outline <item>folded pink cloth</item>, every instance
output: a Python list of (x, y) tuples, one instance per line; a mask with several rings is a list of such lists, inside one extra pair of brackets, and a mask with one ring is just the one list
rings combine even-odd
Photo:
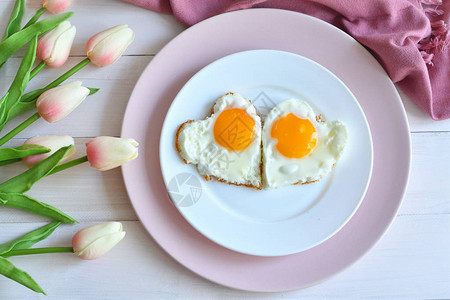
[(251, 8), (278, 8), (296, 11), (313, 16), (332, 24), (348, 33), (369, 49), (383, 66), (393, 81), (399, 85), (422, 109), (429, 113), (433, 119), (438, 120), (450, 118), (450, 51), (447, 51), (449, 43), (448, 24), (450, 20), (450, 0), (443, 3), (439, 0), (319, 0), (312, 1), (300, 0), (147, 0), (124, 0), (149, 9), (164, 13), (173, 14), (180, 21), (189, 26), (218, 14), (235, 10)]

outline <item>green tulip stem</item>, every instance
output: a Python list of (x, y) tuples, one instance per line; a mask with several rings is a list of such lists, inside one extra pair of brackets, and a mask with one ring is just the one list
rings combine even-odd
[(88, 161), (87, 155), (79, 158), (68, 162), (60, 165), (54, 168), (47, 176), (51, 175), (55, 173), (59, 172), (72, 167), (83, 163)]
[(15, 158), (17, 159), (12, 159), (0, 161), (0, 166), (4, 166), (10, 164), (12, 164), (18, 162), (22, 160), (21, 158)]
[(3, 256), (6, 257), (17, 256), (24, 255), (42, 254), (53, 253), (73, 253), (73, 248), (71, 247), (46, 247), (44, 248), (40, 248), (24, 249), (12, 250)]
[(30, 80), (34, 77), (46, 66), (45, 62), (41, 61), (30, 73), (30, 77), (29, 80)]
[(42, 89), (47, 90), (53, 88), (59, 85), (77, 72), (83, 68), (90, 63), (90, 62), (89, 58), (86, 58), (73, 67), (68, 71), (55, 80), (45, 87)]
[(20, 124), (15, 128), (8, 133), (0, 139), (0, 146), (4, 145), (7, 142), (12, 138), (22, 131), (27, 127), (40, 118), (40, 117), (39, 113), (35, 113), (30, 117)]
[(44, 92), (59, 85), (77, 72), (90, 63), (90, 62), (89, 58), (86, 58), (73, 67), (68, 71), (52, 82), (43, 88), (30, 92), (22, 96), (20, 100), (22, 102), (30, 102), (37, 98)]
[(43, 14), (45, 13), (46, 9), (43, 7), (38, 10), (37, 10), (35, 14), (28, 22), (23, 28), (24, 29), (30, 26), (36, 22), (42, 15)]

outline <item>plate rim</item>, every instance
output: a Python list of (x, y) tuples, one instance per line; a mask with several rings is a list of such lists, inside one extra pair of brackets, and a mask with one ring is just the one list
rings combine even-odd
[[(159, 147), (159, 153), (160, 167), (166, 190), (168, 190), (168, 177), (167, 172), (163, 167), (163, 148), (167, 145), (162, 143), (164, 140), (171, 139), (162, 134), (167, 131), (168, 121), (168, 116), (174, 108), (174, 104), (183, 92), (188, 86), (193, 81), (203, 73), (209, 70), (219, 63), (223, 63), (224, 60), (231, 59), (236, 56), (246, 55), (250, 55), (263, 52), (289, 56), (304, 60), (327, 73), (343, 87), (349, 95), (352, 102), (356, 105), (363, 120), (365, 127), (364, 132), (368, 134), (370, 153), (368, 173), (363, 175), (368, 177), (364, 184), (364, 188), (356, 204), (342, 223), (328, 235), (321, 240), (299, 250), (287, 251), (284, 253), (274, 253), (261, 250), (261, 253), (253, 253), (250, 251), (239, 250), (235, 247), (228, 246), (221, 242), (216, 238), (204, 232), (204, 230), (195, 225), (186, 213), (186, 211), (175, 205), (178, 211), (188, 223), (204, 236), (219, 245), (233, 251), (243, 254), (266, 257), (271, 257), (284, 256), (299, 253), (310, 249), (326, 241), (337, 233), (349, 222), (360, 206), (367, 192), (372, 177), (373, 165), (373, 156), (374, 158), (372, 136), (370, 127), (364, 112), (360, 104), (355, 96), (352, 92), (338, 76), (322, 65), (310, 58), (294, 53), (286, 51), (270, 49), (255, 49), (236, 52), (219, 58), (205, 66), (195, 73), (183, 86), (172, 101), (168, 110), (164, 118), (163, 124), (160, 132)], [(169, 198), (173, 201), (172, 197), (169, 192)]]
[[(400, 114), (398, 117), (402, 119), (404, 125), (407, 133), (404, 137), (406, 140), (406, 145), (409, 151), (404, 155), (407, 159), (407, 163), (404, 167), (404, 177), (401, 183), (403, 187), (398, 196), (398, 200), (393, 208), (387, 216), (388, 221), (382, 225), (374, 240), (367, 245), (348, 262), (337, 270), (332, 271), (327, 275), (319, 279), (311, 280), (307, 283), (298, 283), (276, 287), (260, 287), (256, 288), (252, 285), (234, 284), (227, 282), (222, 279), (210, 278), (205, 270), (199, 270), (199, 267), (195, 268), (186, 261), (181, 259), (170, 249), (155, 237), (153, 227), (147, 225), (148, 221), (142, 218), (143, 213), (139, 212), (137, 208), (140, 204), (132, 201), (134, 192), (132, 189), (133, 184), (129, 180), (130, 172), (132, 168), (130, 164), (122, 166), (122, 172), (127, 192), (134, 210), (144, 227), (158, 244), (174, 259), (189, 270), (208, 280), (230, 288), (258, 292), (281, 292), (305, 288), (318, 284), (329, 279), (346, 270), (357, 262), (369, 252), (379, 241), (391, 226), (400, 207), (405, 195), (410, 175), (412, 155), (411, 154), (411, 141), (409, 124), (405, 110), (400, 97), (391, 80), (390, 83), (390, 89), (397, 99), (397, 103), (400, 109)], [(178, 35), (163, 47), (143, 71), (134, 88), (130, 98), (136, 97), (138, 85), (143, 81), (143, 75), (149, 72), (150, 67), (154, 65), (160, 58), (164, 50), (184, 36), (197, 28), (198, 24), (214, 21), (218, 18), (222, 18), (231, 14), (247, 14), (248, 12), (257, 10), (266, 13), (276, 13), (290, 15), (289, 17), (309, 19), (308, 21), (317, 22), (323, 26), (327, 26), (329, 30), (334, 31), (338, 34), (357, 43), (353, 38), (340, 29), (321, 20), (308, 15), (297, 12), (281, 9), (260, 8), (256, 9), (239, 10), (218, 15), (203, 21), (187, 29)], [(127, 134), (127, 125), (125, 121), (131, 113), (131, 101), (129, 101), (125, 112), (121, 130), (121, 137)], [(375, 60), (366, 49), (362, 50), (375, 61)], [(384, 75), (388, 77), (384, 70)], [(380, 64), (376, 62), (381, 69)]]

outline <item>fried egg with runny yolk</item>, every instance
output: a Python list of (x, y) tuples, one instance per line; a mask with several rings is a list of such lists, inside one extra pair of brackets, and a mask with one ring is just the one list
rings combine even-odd
[(204, 120), (194, 121), (189, 121), (181, 125), (177, 133), (177, 149), (186, 163), (197, 165), (198, 172), (208, 179), (212, 176), (218, 180), (237, 185), (244, 185), (260, 189), (262, 185), (261, 170), (261, 121), (250, 101), (235, 93), (229, 93), (217, 99), (214, 106), (212, 115)]
[(347, 140), (347, 132), (345, 127), (340, 121), (322, 122), (317, 121), (315, 113), (308, 103), (295, 99), (290, 99), (281, 102), (270, 111), (265, 121), (262, 135), (263, 151), (263, 175), (265, 184), (269, 189), (287, 185), (317, 181), (327, 174), (331, 172), (332, 168), (342, 154)]

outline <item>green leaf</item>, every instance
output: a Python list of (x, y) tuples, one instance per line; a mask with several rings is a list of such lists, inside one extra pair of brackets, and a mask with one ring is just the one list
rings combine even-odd
[(0, 162), (9, 160), (14, 159), (26, 157), (33, 155), (47, 153), (51, 151), (52, 150), (48, 148), (40, 145), (28, 144), (27, 145), (23, 145), (15, 148), (0, 148)]
[(12, 159), (8, 160), (0, 161), (0, 166), (4, 166), (10, 164), (11, 164), (21, 161), (21, 159), (19, 158), (15, 159)]
[(0, 43), (0, 66), (11, 56), (36, 36), (41, 34), (55, 27), (72, 16), (73, 12), (64, 13), (49, 17), (13, 34), (6, 39)]
[(63, 147), (54, 153), (49, 157), (39, 163), (28, 170), (17, 176), (12, 178), (5, 182), (0, 185), (0, 193), (23, 193), (27, 191), (31, 188), (33, 184), (49, 174), (58, 164), (62, 160), (66, 154), (73, 146), (71, 145), (69, 146)]
[(46, 217), (65, 223), (71, 224), (76, 222), (76, 220), (54, 207), (48, 204), (41, 202), (26, 195), (18, 193), (0, 193), (0, 206), (15, 208), (24, 210)]
[(88, 86), (89, 91), (89, 95), (92, 95), (96, 93), (101, 89), (97, 88), (89, 88)]
[(24, 29), (30, 26), (35, 23), (36, 23), (37, 20), (46, 12), (46, 8), (42, 7), (41, 8), (37, 10), (35, 14), (27, 23), (23, 28)]
[(39, 242), (45, 239), (52, 234), (57, 227), (62, 223), (58, 222), (53, 222), (48, 224), (30, 232), (26, 234), (7, 243), (0, 245), (0, 256), (3, 256), (12, 250), (27, 249)]
[[(37, 108), (36, 107), (36, 102), (38, 98), (42, 92), (37, 92), (39, 93), (32, 93), (34, 94), (32, 98), (31, 97), (29, 102), (27, 102), (19, 101), (16, 106), (13, 107), (9, 112), (7, 117), (6, 118), (6, 123), (17, 116)], [(26, 95), (29, 93), (25, 94)]]
[(13, 34), (19, 31), (20, 32), (22, 19), (25, 11), (25, 1), (23, 0), (16, 0), (16, 2), (12, 13), (8, 24), (6, 28), (4, 36), (2, 40), (4, 40)]
[[(6, 117), (6, 110), (4, 109), (2, 109), (2, 103), (5, 103), (7, 100), (9, 96), (9, 92), (7, 92), (0, 100), (0, 120)], [(1, 132), (1, 128), (0, 130)]]
[(34, 280), (29, 274), (22, 270), (16, 267), (8, 260), (0, 256), (0, 274), (21, 284), (36, 292), (46, 295), (42, 289)]
[(16, 75), (7, 93), (0, 101), (0, 131), (9, 119), (9, 115), (11, 110), (18, 104), (22, 95), (28, 84), (31, 70), (32, 69), (36, 54), (37, 41), (37, 34), (30, 44), (23, 59)]

